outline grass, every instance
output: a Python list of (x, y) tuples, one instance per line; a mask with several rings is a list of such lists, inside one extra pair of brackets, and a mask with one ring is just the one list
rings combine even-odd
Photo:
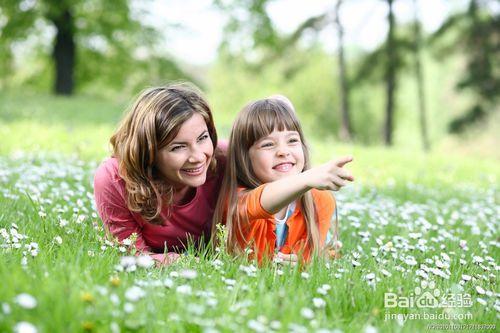
[[(124, 105), (83, 98), (63, 99), (35, 96), (21, 100), (0, 95), (4, 103), (0, 103), (0, 272), (0, 331), (10, 332), (21, 322), (31, 323), (41, 332), (102, 332), (131, 331), (146, 332), (319, 331), (344, 331), (414, 332), (426, 330), (428, 324), (496, 324), (500, 307), (498, 301), (499, 215), (498, 192), (499, 162), (493, 159), (476, 159), (459, 155), (447, 156), (438, 151), (427, 155), (402, 148), (391, 150), (373, 147), (344, 146), (316, 140), (311, 143), (315, 164), (341, 154), (352, 154), (356, 157), (352, 167), (357, 183), (336, 194), (341, 224), (342, 258), (333, 262), (315, 262), (304, 270), (274, 266), (257, 269), (252, 263), (227, 256), (222, 249), (216, 256), (196, 261), (192, 251), (176, 264), (162, 268), (123, 268), (124, 248), (105, 240), (100, 221), (93, 210), (91, 177), (99, 161), (107, 155), (106, 142), (120, 116)], [(426, 308), (410, 307), (384, 308), (384, 293), (392, 292), (405, 297), (413, 296), (423, 280), (435, 282), (439, 295), (470, 295), (472, 307)], [(455, 316), (459, 319), (384, 320), (390, 314)], [(30, 294), (37, 302), (30, 310), (18, 295)], [(469, 312), (473, 319), (463, 319)]]

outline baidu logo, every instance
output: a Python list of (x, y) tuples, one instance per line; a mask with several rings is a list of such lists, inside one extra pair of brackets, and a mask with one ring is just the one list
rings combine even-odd
[(415, 288), (413, 293), (408, 296), (399, 296), (394, 293), (384, 293), (384, 308), (411, 308), (415, 307), (420, 308), (455, 307), (468, 307), (472, 306), (472, 303), (470, 294), (444, 294), (438, 289), (437, 289), (434, 281), (422, 281), (420, 285)]

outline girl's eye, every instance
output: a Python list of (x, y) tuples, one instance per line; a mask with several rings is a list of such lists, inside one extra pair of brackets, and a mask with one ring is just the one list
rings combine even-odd
[(297, 143), (301, 141), (297, 138), (290, 138), (289, 141), (289, 143)]
[(264, 148), (272, 147), (273, 145), (273, 143), (269, 142), (265, 142), (261, 144), (261, 147)]

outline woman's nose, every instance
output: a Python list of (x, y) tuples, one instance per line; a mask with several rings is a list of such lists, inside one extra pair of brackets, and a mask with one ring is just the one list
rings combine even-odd
[(205, 157), (205, 155), (202, 150), (195, 148), (193, 148), (190, 153), (188, 160), (189, 163), (198, 163), (203, 161)]

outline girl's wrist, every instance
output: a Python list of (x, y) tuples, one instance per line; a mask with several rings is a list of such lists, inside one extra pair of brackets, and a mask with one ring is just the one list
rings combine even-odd
[(313, 175), (312, 170), (314, 169), (309, 169), (305, 171), (298, 175), (299, 177), (299, 182), (304, 191), (304, 193), (314, 188), (314, 186), (311, 180)]

